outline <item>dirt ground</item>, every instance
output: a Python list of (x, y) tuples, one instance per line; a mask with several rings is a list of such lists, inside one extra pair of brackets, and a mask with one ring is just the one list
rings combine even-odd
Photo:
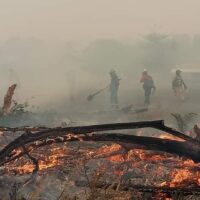
[[(194, 88), (191, 90), (187, 91), (186, 96), (185, 102), (181, 102), (174, 96), (173, 91), (168, 88), (162, 89), (162, 90), (158, 88), (154, 94), (151, 99), (151, 104), (149, 107), (147, 112), (135, 113), (133, 110), (143, 108), (145, 107), (143, 103), (144, 99), (143, 94), (143, 90), (139, 89), (134, 91), (121, 89), (119, 92), (119, 96), (120, 106), (119, 110), (114, 110), (110, 108), (109, 97), (109, 91), (105, 92), (96, 97), (93, 101), (87, 102), (86, 98), (89, 92), (85, 90), (84, 94), (80, 94), (80, 98), (78, 95), (73, 101), (67, 103), (68, 106), (64, 106), (66, 102), (60, 102), (57, 106), (59, 114), (58, 121), (60, 120), (64, 121), (70, 120), (74, 122), (79, 125), (106, 123), (124, 122), (131, 121), (148, 120), (161, 119), (165, 120), (167, 124), (173, 124), (173, 120), (170, 113), (174, 113), (185, 114), (191, 112), (198, 114), (200, 113), (199, 103), (200, 99), (199, 90), (198, 88)], [(133, 104), (132, 111), (125, 113), (120, 112), (120, 109), (125, 107), (132, 104)]]

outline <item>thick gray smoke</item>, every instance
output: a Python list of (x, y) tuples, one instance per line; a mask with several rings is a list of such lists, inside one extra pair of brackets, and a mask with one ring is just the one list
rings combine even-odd
[[(7, 89), (12, 83), (17, 83), (18, 87), (13, 98), (20, 103), (28, 102), (30, 110), (35, 113), (42, 112), (49, 112), (53, 115), (63, 115), (61, 118), (71, 118), (76, 121), (81, 120), (91, 121), (92, 112), (102, 112), (109, 109), (110, 105), (110, 95), (108, 89), (103, 92), (90, 103), (86, 99), (88, 95), (106, 86), (110, 83), (109, 71), (114, 68), (121, 79), (119, 92), (120, 108), (132, 104), (137, 107), (143, 106), (143, 90), (139, 79), (144, 68), (148, 70), (153, 77), (157, 88), (155, 96), (153, 99), (153, 105), (156, 109), (169, 112), (174, 112), (174, 107), (176, 112), (185, 112), (196, 111), (194, 104), (197, 105), (198, 97), (196, 89), (196, 85), (189, 85), (189, 89), (193, 92), (191, 99), (196, 99), (193, 101), (188, 101), (191, 105), (175, 106), (171, 106), (175, 100), (171, 86), (172, 79), (174, 75), (171, 72), (173, 68), (199, 69), (200, 58), (198, 54), (200, 47), (200, 36), (191, 37), (186, 35), (166, 35), (153, 33), (144, 36), (139, 39), (130, 42), (111, 39), (101, 39), (90, 42), (86, 45), (79, 45), (71, 43), (47, 42), (33, 38), (13, 38), (1, 43), (0, 50), (0, 78), (1, 82), (0, 93), (0, 101), (2, 106), (4, 96)], [(112, 121), (112, 117), (105, 118), (103, 117), (103, 121)], [(46, 122), (42, 118), (37, 119), (42, 124)], [(88, 113), (90, 114), (86, 117), (83, 113)], [(60, 116), (58, 117), (59, 124), (61, 120)], [(151, 118), (155, 116), (147, 116)]]
[[(84, 46), (80, 46), (72, 43), (49, 43), (32, 38), (13, 38), (1, 44), (0, 49), (0, 61), (1, 79), (0, 96), (1, 102), (9, 84), (16, 82), (18, 86), (15, 97), (18, 101), (22, 102), (27, 101), (34, 105), (42, 108), (55, 109), (59, 102), (65, 101), (66, 105), (70, 102), (80, 104), (83, 106), (86, 96), (90, 93), (106, 86), (109, 82), (109, 72), (111, 68), (115, 69), (121, 78), (121, 90), (134, 92), (141, 88), (139, 81), (141, 73), (145, 67), (154, 77), (156, 82), (162, 91), (162, 85), (170, 88), (172, 76), (171, 72), (172, 68), (180, 67), (181, 68), (199, 68), (200, 60), (198, 53), (200, 49), (200, 36), (190, 37), (186, 35), (177, 35), (173, 36), (153, 33), (145, 36), (140, 39), (133, 41), (129, 43), (117, 40), (106, 39), (93, 41)], [(163, 80), (163, 76), (167, 77)]]
[[(121, 79), (119, 92), (120, 108), (132, 104), (136, 107), (143, 107), (143, 89), (139, 80), (143, 70), (147, 69), (154, 79), (156, 86), (156, 92), (152, 98), (152, 111), (159, 110), (160, 114), (154, 115), (148, 112), (147, 118), (163, 118), (162, 113), (197, 111), (195, 106), (199, 100), (199, 93), (195, 84), (191, 81), (188, 85), (189, 90), (187, 104), (180, 104), (175, 98), (171, 86), (173, 75), (170, 71), (174, 68), (198, 69), (200, 64), (199, 53), (200, 49), (199, 20), (199, 1), (178, 0), (165, 2), (158, 0), (151, 1), (139, 0), (128, 0), (124, 2), (116, 0), (103, 0), (99, 1), (87, 0), (82, 1), (62, 0), (55, 1), (51, 0), (35, 1), (20, 0), (15, 2), (0, 0), (0, 25), (1, 29), (0, 40), (0, 102), (2, 106), (4, 96), (8, 87), (15, 82), (18, 86), (14, 98), (20, 103), (28, 102), (30, 110), (35, 113), (46, 112), (51, 115), (71, 118), (76, 121), (75, 115), (86, 121), (107, 121), (122, 120), (122, 118), (116, 119), (112, 116), (93, 119), (96, 115), (91, 113), (109, 112), (110, 106), (110, 96), (108, 88), (90, 102), (86, 101), (87, 96), (107, 86), (110, 82), (109, 71), (114, 68)], [(130, 115), (123, 120), (135, 120)], [(38, 120), (43, 122), (42, 117)]]

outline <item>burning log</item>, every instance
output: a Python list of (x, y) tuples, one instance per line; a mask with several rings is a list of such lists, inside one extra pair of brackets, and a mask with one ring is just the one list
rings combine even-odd
[[(0, 163), (1, 165), (14, 159), (27, 154), (22, 147), (26, 145), (27, 150), (30, 151), (43, 145), (48, 145), (54, 142), (58, 142), (57, 137), (63, 137), (63, 139), (58, 141), (60, 142), (81, 141), (108, 141), (112, 142), (123, 143), (125, 148), (135, 148), (136, 146), (143, 149), (162, 151), (177, 155), (186, 157), (191, 159), (196, 162), (200, 162), (200, 144), (194, 139), (178, 131), (164, 125), (164, 121), (160, 120), (158, 121), (149, 121), (139, 122), (125, 123), (109, 124), (88, 126), (76, 127), (58, 128), (54, 128), (34, 133), (29, 132), (24, 134), (17, 138), (5, 147), (0, 151)], [(87, 135), (88, 133), (105, 131), (114, 130), (133, 129), (140, 128), (146, 128), (149, 127), (164, 131), (172, 135), (180, 138), (185, 141), (179, 141), (148, 137), (143, 137), (130, 135), (120, 134), (97, 134)], [(12, 153), (18, 149), (19, 154)], [(39, 141), (39, 145), (35, 144)]]
[(14, 93), (15, 90), (17, 86), (17, 84), (12, 84), (14, 85), (11, 85), (8, 89), (6, 94), (4, 98), (4, 103), (2, 109), (2, 114), (4, 115), (8, 115), (10, 113), (11, 109), (12, 100)]
[[(160, 194), (164, 196), (170, 197), (178, 193), (185, 196), (190, 195), (200, 195), (199, 184), (200, 184), (199, 171), (199, 164), (192, 161), (200, 162), (199, 154), (200, 152), (200, 143), (184, 134), (164, 125), (164, 121), (149, 121), (143, 122), (124, 123), (74, 127), (60, 128), (54, 128), (36, 127), (35, 129), (30, 127), (23, 127), (18, 129), (24, 129), (25, 133), (10, 143), (0, 151), (0, 161), (1, 165), (5, 164), (2, 171), (3, 173), (28, 174), (32, 172), (31, 181), (36, 177), (37, 171), (40, 176), (44, 172), (50, 172), (50, 170), (62, 170), (64, 166), (68, 170), (73, 170), (76, 162), (80, 165), (86, 162), (85, 169), (90, 181), (96, 181), (96, 177), (92, 174), (105, 174), (98, 179), (95, 190), (110, 189), (122, 192), (134, 193), (135, 192), (139, 194), (147, 193), (147, 195), (155, 196)], [(141, 128), (146, 128), (149, 127), (167, 132), (176, 137), (169, 139), (130, 135), (121, 133), (104, 133), (106, 131)], [(173, 157), (168, 154), (162, 154), (165, 152), (192, 159), (193, 160), (183, 160), (177, 157)], [(72, 142), (75, 141), (79, 142), (86, 141), (90, 141), (81, 145), (77, 143), (69, 144), (67, 146), (61, 145), (67, 142)], [(91, 187), (85, 183), (79, 183), (75, 182), (76, 186)], [(112, 143), (112, 145), (101, 145), (105, 142)], [(99, 171), (93, 171), (94, 168), (100, 167)], [(25, 155), (29, 160), (20, 158)], [(95, 165), (97, 159), (101, 164)], [(85, 181), (83, 176), (81, 180), (79, 176), (78, 180)], [(100, 142), (100, 148), (96, 142)], [(140, 149), (150, 150), (152, 151), (144, 151)], [(83, 174), (80, 167), (80, 174)], [(49, 149), (46, 145), (51, 145)], [(159, 157), (157, 153), (159, 150)]]
[(193, 143), (184, 141), (180, 141), (165, 139), (156, 138), (139, 136), (128, 135), (120, 134), (95, 134), (90, 136), (86, 136), (82, 138), (85, 141), (107, 141), (114, 142), (118, 143), (128, 150), (136, 148), (138, 149), (153, 150), (165, 152), (192, 159), (192, 160), (196, 162), (200, 162), (200, 145), (198, 144)]

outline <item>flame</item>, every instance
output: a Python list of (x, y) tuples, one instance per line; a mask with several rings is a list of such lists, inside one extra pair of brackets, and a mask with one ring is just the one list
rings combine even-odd
[(185, 169), (181, 169), (172, 173), (174, 177), (170, 184), (170, 187), (177, 187), (175, 186), (179, 185), (185, 181), (190, 179), (192, 176), (192, 174), (189, 170)]
[(178, 137), (173, 136), (173, 135), (168, 134), (164, 133), (166, 134), (162, 134), (158, 137), (161, 139), (166, 139), (180, 141), (184, 141), (184, 140)]
[[(107, 159), (112, 165), (112, 173), (118, 177), (122, 177), (126, 172), (127, 168), (122, 166), (124, 166), (127, 164), (133, 169), (139, 168), (142, 174), (150, 174), (151, 178), (154, 176), (155, 180), (167, 173), (167, 178), (165, 175), (165, 179), (154, 183), (158, 186), (162, 187), (166, 186), (170, 187), (187, 186), (189, 183), (200, 187), (200, 172), (198, 172), (200, 165), (195, 163), (191, 160), (182, 160), (176, 156), (174, 157), (168, 154), (156, 154), (155, 151), (148, 151), (137, 149), (127, 151), (123, 149), (122, 145), (116, 144), (106, 145), (102, 147), (95, 150), (85, 152), (85, 155), (95, 155), (96, 157), (101, 156)], [(66, 156), (73, 156), (73, 154), (67, 147), (61, 148), (55, 145), (51, 145), (51, 148), (45, 148), (41, 149), (36, 153), (32, 153), (34, 157), (39, 158), (39, 168), (40, 172), (49, 169), (53, 169), (65, 165), (65, 160), (64, 162)], [(22, 159), (21, 158), (8, 164), (6, 168), (7, 172), (14, 172), (19, 174), (30, 173), (33, 171), (35, 166), (31, 162), (30, 160)], [(17, 156), (21, 151), (20, 149), (12, 153)], [(154, 163), (154, 168), (151, 167), (150, 163)], [(41, 154), (41, 151), (46, 153)], [(165, 166), (167, 162), (168, 167)], [(166, 168), (169, 171), (166, 172)]]
[(106, 154), (111, 153), (115, 151), (121, 150), (122, 148), (120, 145), (116, 144), (111, 144), (113, 145), (108, 146), (110, 145), (105, 145), (97, 150), (95, 153), (96, 155), (99, 154)]
[[(123, 149), (120, 145), (116, 144), (109, 145), (111, 146), (106, 145), (96, 151), (97, 154), (106, 155), (112, 154), (112, 153), (116, 152), (116, 155), (112, 155), (107, 158), (110, 161), (116, 163), (122, 163), (120, 164), (127, 162), (131, 163), (133, 168), (140, 167), (143, 161), (145, 161), (149, 163), (154, 163), (158, 164), (157, 168), (152, 176), (158, 177), (162, 175), (163, 171), (165, 170), (164, 168), (165, 162), (173, 163), (171, 164), (176, 166), (174, 167), (170, 167), (169, 170), (168, 180), (161, 183), (157, 185), (161, 187), (167, 186), (171, 187), (175, 187), (187, 185), (187, 183), (192, 183), (198, 185), (196, 186), (200, 186), (200, 174), (197, 170), (197, 172), (193, 172), (192, 169), (196, 167), (200, 167), (200, 164), (198, 164), (194, 163), (194, 161), (187, 159), (189, 160), (181, 160), (181, 159), (177, 157), (169, 156), (169, 154), (155, 154), (155, 152), (153, 152), (137, 149), (131, 150), (127, 152), (122, 154), (118, 153), (119, 151), (123, 152), (122, 149)], [(124, 175), (127, 171), (120, 169), (113, 169), (113, 173), (116, 175), (120, 177)], [(148, 164), (142, 165), (143, 169), (144, 174), (145, 173), (149, 173), (148, 170)], [(158, 165), (161, 163), (159, 162), (164, 162), (163, 166)], [(174, 137), (170, 137), (170, 139), (174, 139)], [(164, 138), (164, 136), (160, 137)]]
[[(47, 152), (48, 156), (42, 155), (40, 155), (38, 160), (39, 170), (42, 171), (48, 169), (53, 168), (57, 166), (61, 166), (63, 163), (61, 159), (63, 157), (65, 157), (68, 152), (67, 149), (63, 148), (64, 149), (55, 147), (53, 148), (48, 150), (48, 152), (46, 149), (46, 154)], [(6, 167), (7, 172), (14, 172), (19, 174), (32, 173), (35, 168), (34, 164), (29, 160), (24, 163), (24, 161), (22, 161), (22, 158), (20, 158), (12, 164), (7, 165), (7, 169)], [(18, 154), (21, 153), (21, 152), (22, 151), (18, 150), (12, 153)], [(19, 166), (16, 166), (17, 165)]]
[(113, 156), (112, 156), (107, 159), (113, 162), (121, 162), (121, 163), (126, 161), (127, 160), (125, 155), (119, 155), (121, 154)]

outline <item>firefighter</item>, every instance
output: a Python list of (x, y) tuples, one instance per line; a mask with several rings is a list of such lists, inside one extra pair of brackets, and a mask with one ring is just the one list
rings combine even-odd
[(144, 94), (145, 100), (144, 99), (144, 104), (148, 106), (150, 103), (150, 98), (152, 94), (152, 92), (154, 92), (156, 88), (155, 87), (153, 79), (148, 73), (149, 72), (145, 69), (142, 74), (142, 76), (140, 80), (141, 83), (143, 83)]
[(111, 70), (110, 73), (111, 82), (110, 83), (110, 97), (111, 107), (113, 108), (117, 108), (119, 107), (118, 102), (119, 104), (118, 99), (118, 93), (120, 82), (120, 80), (118, 76), (115, 71), (116, 70)]
[(187, 87), (183, 79), (182, 78), (181, 74), (182, 72), (181, 70), (177, 70), (176, 73), (176, 75), (172, 82), (172, 88), (174, 92), (176, 97), (177, 97), (182, 101), (186, 100), (185, 99), (185, 92), (187, 89)]

